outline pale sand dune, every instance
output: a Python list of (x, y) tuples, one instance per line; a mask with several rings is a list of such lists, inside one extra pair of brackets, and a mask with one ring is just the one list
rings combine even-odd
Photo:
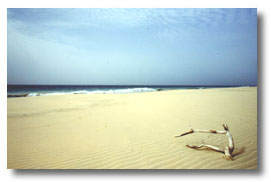
[[(257, 168), (257, 88), (232, 88), (168, 91), (145, 93), (121, 94), (69, 95), (19, 98), (8, 98), (8, 168), (22, 169), (35, 168), (68, 168), (79, 169), (83, 168), (98, 169), (170, 169), (233, 169), (240, 168), (253, 169)], [(191, 127), (198, 129), (204, 129), (223, 130), (222, 123), (227, 123), (233, 136), (237, 151), (244, 151), (234, 157), (234, 161), (226, 161), (221, 153), (205, 150), (197, 150), (186, 148), (185, 144), (198, 144), (203, 143), (222, 146), (228, 143), (225, 135), (205, 134), (197, 133), (178, 138), (173, 137), (184, 132)]]

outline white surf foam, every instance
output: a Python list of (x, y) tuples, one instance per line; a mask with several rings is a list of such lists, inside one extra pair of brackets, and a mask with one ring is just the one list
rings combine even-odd
[(59, 92), (41, 93), (30, 93), (27, 95), (28, 97), (39, 96), (59, 95), (76, 94), (120, 94), (131, 93), (148, 92), (152, 92), (157, 91), (157, 89), (144, 87), (145, 88), (134, 88), (116, 89), (104, 90), (100, 89), (96, 90), (81, 90), (69, 92)]

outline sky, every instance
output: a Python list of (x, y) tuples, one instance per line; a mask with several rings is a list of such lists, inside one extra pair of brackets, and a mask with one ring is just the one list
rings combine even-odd
[(7, 9), (7, 84), (36, 84), (59, 85), (257, 85), (257, 9), (104, 9), (55, 9)]

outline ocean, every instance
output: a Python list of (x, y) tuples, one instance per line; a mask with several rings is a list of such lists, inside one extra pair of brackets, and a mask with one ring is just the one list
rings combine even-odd
[(186, 86), (166, 85), (7, 85), (7, 97), (24, 97), (41, 96), (52, 95), (75, 94), (122, 94), (129, 93), (148, 92), (152, 92), (168, 90), (187, 89), (199, 89), (212, 88), (237, 87), (235, 86)]

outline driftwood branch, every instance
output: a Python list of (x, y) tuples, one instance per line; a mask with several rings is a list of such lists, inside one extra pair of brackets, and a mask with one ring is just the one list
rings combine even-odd
[(226, 147), (222, 149), (218, 147), (210, 145), (205, 144), (201, 144), (196, 146), (197, 145), (186, 145), (187, 147), (197, 149), (201, 148), (213, 150), (219, 152), (224, 153), (225, 157), (225, 159), (229, 160), (233, 160), (233, 155), (234, 145), (233, 138), (231, 134), (227, 125), (225, 124), (223, 124), (224, 131), (210, 130), (193, 130), (192, 128), (188, 131), (180, 135), (174, 136), (176, 137), (180, 137), (193, 133), (205, 133), (220, 134), (224, 134), (227, 136), (229, 143)]

